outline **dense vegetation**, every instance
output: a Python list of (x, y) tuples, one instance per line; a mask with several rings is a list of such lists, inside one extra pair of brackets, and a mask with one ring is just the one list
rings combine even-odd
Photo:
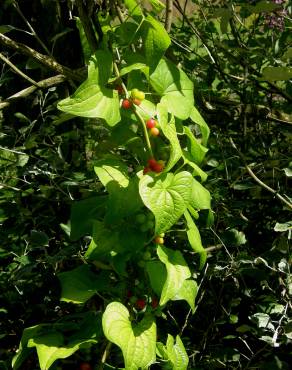
[(2, 0), (0, 7), (1, 74), (0, 79), (0, 177), (0, 369), (53, 369), (198, 369), (290, 369), (292, 349), (291, 211), (292, 207), (291, 183), (292, 67), (291, 5), (284, 0), (263, 1), (229, 0), (158, 1), (36, 0)]

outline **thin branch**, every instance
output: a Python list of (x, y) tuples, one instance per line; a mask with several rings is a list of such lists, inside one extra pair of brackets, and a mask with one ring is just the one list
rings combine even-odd
[(79, 82), (83, 80), (83, 76), (79, 71), (75, 71), (58, 63), (52, 58), (48, 56), (42, 54), (24, 44), (15, 41), (9, 38), (5, 35), (0, 33), (0, 43), (7, 47), (15, 50), (22, 54), (26, 55), (34, 59), (43, 65), (51, 69), (56, 71), (56, 72), (64, 75), (68, 78)]
[(15, 73), (19, 75), (23, 78), (28, 81), (32, 84), (38, 87), (38, 86), (37, 82), (32, 79), (24, 73), (16, 66), (7, 58), (1, 53), (0, 54), (0, 59), (10, 67)]
[(92, 25), (91, 20), (88, 15), (83, 3), (83, 0), (76, 0), (75, 2), (77, 7), (79, 16), (84, 29), (85, 34), (92, 52), (94, 52), (98, 49), (98, 45)]
[(291, 209), (292, 209), (292, 204), (274, 189), (269, 186), (259, 179), (248, 165), (246, 162), (244, 155), (243, 155), (237, 147), (231, 137), (230, 139), (229, 139), (232, 146), (237, 152), (242, 160), (246, 169), (252, 178), (262, 187), (273, 194), (281, 201), (287, 206)]
[(37, 86), (31, 86), (27, 88), (20, 91), (4, 100), (4, 101), (0, 102), (0, 110), (9, 106), (13, 101), (18, 99), (25, 98), (31, 94), (36, 90), (39, 88), (46, 88), (57, 85), (65, 81), (66, 81), (66, 77), (63, 75), (56, 75), (56, 76), (37, 82)]
[(173, 14), (173, 0), (166, 0), (166, 10), (165, 27), (166, 31), (169, 33), (171, 29)]
[(34, 29), (29, 22), (22, 12), (19, 6), (19, 5), (16, 0), (14, 0), (12, 4), (27, 26), (31, 32), (31, 35), (35, 37), (35, 38), (45, 51), (47, 54), (51, 56), (51, 54), (47, 47), (46, 46), (38, 36)]
[(106, 346), (101, 359), (100, 364), (98, 367), (98, 370), (102, 370), (106, 361), (107, 358), (110, 352), (110, 351), (112, 344), (109, 340)]

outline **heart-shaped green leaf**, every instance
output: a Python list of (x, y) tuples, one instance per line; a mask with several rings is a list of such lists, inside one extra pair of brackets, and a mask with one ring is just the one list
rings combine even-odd
[(105, 86), (111, 74), (112, 68), (112, 57), (110, 52), (102, 50), (99, 50), (90, 60), (88, 70), (88, 78), (75, 92), (72, 96), (63, 100), (58, 103), (58, 107), (60, 110), (74, 115), (91, 118), (103, 118), (111, 127), (120, 121), (120, 112), (118, 92), (107, 88)]
[(157, 253), (160, 260), (165, 266), (167, 271), (167, 275), (162, 291), (160, 299), (160, 305), (166, 304), (168, 300), (173, 300), (179, 292), (183, 285), (185, 280), (191, 277), (191, 273), (189, 268), (186, 263), (180, 251), (170, 249), (160, 245), (157, 249)]
[(171, 62), (167, 60), (161, 59), (154, 72), (150, 76), (150, 82), (153, 88), (158, 94), (162, 96), (161, 103), (167, 107), (168, 112), (173, 113), (177, 117), (183, 120), (188, 118), (190, 115), (194, 104), (193, 91), (193, 84), (186, 74)]
[(192, 190), (192, 199), (190, 203), (191, 206), (198, 210), (205, 209), (210, 209), (211, 207), (211, 196), (208, 190), (201, 184), (197, 181), (198, 180), (193, 179)]
[(119, 346), (123, 354), (125, 365), (125, 369), (130, 370), (147, 369), (156, 360), (156, 324), (153, 316), (149, 315), (145, 316), (137, 325), (133, 326), (130, 320), (129, 310), (122, 304), (118, 302), (111, 302), (106, 308), (102, 318), (102, 325), (104, 334), (108, 340)]
[(192, 161), (199, 165), (200, 165), (204, 158), (208, 150), (208, 149), (201, 145), (188, 126), (184, 126), (184, 134), (187, 136), (188, 140), (188, 152)]
[(142, 200), (146, 207), (150, 209), (155, 216), (156, 223), (155, 224), (155, 233), (157, 235), (169, 229), (182, 215), (185, 211), (191, 199), (193, 179), (191, 174), (187, 170), (176, 174), (168, 173), (154, 178), (148, 175), (144, 176), (140, 179), (139, 190)]

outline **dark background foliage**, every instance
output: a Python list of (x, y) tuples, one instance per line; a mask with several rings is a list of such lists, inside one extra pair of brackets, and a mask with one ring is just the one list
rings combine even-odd
[[(188, 13), (183, 2), (175, 2), (176, 13), (171, 32), (173, 43), (168, 53), (174, 61), (181, 64), (194, 82), (196, 104), (212, 131), (204, 169), (209, 175), (206, 185), (213, 197), (214, 224), (208, 228), (203, 221), (200, 228), (204, 244), (210, 251), (206, 267), (198, 276), (200, 287), (195, 315), (190, 317), (185, 306), (178, 302), (170, 305), (169, 311), (173, 320), (161, 320), (166, 332), (175, 334), (183, 328), (182, 336), (190, 359), (190, 369), (288, 369), (291, 356), (291, 305), (292, 281), (290, 269), (291, 261), (291, 214), (287, 206), (253, 179), (245, 167), (246, 162), (259, 179), (285, 197), (291, 185), (291, 156), (292, 86), (289, 80), (270, 83), (260, 82), (258, 78), (263, 66), (281, 66), (283, 57), (291, 45), (291, 9), (283, 2), (285, 13), (257, 13), (253, 28), (242, 27), (233, 15), (225, 22), (218, 9), (228, 9), (247, 3), (246, 1), (226, 2), (193, 1), (194, 11)], [(24, 99), (13, 102), (2, 111), (0, 119), (0, 222), (0, 368), (10, 368), (10, 361), (17, 348), (24, 328), (41, 323), (53, 322), (67, 315), (94, 309), (100, 305), (97, 297), (90, 300), (85, 307), (78, 307), (59, 301), (60, 288), (56, 274), (79, 265), (82, 261), (82, 253), (89, 240), (70, 241), (67, 231), (72, 201), (93, 195), (98, 186), (92, 167), (92, 160), (99, 155), (95, 147), (109, 131), (96, 121), (78, 118), (63, 123), (55, 104), (74, 89), (67, 81), (57, 86), (36, 91)], [(84, 65), (79, 37), (74, 18), (76, 10), (70, 1), (20, 0), (19, 7), (51, 54), (58, 62), (73, 69), (80, 68)], [(44, 53), (36, 38), (24, 32), (27, 26), (11, 1), (3, 1), (0, 8), (0, 24), (13, 26), (8, 36)], [(3, 47), (1, 52), (36, 82), (52, 76), (52, 71), (27, 57)], [(2, 100), (27, 87), (27, 83), (2, 62), (0, 80)], [(102, 353), (102, 348), (93, 347), (54, 365), (55, 369), (78, 368), (79, 362), (86, 361), (95, 364)], [(29, 357), (24, 369), (36, 369), (38, 365), (35, 357)], [(97, 11), (105, 13), (107, 4), (97, 3)], [(241, 13), (243, 20), (248, 9), (243, 7)], [(230, 138), (235, 142), (238, 150), (233, 147)], [(212, 12), (220, 15), (211, 19)], [(189, 263), (195, 256), (189, 254)], [(270, 16), (279, 21), (271, 22)]]

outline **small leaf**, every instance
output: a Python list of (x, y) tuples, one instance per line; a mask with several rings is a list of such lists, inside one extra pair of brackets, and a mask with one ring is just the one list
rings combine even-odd
[(178, 335), (176, 337), (176, 342), (174, 345), (174, 339), (169, 333), (168, 335), (166, 345), (166, 351), (168, 358), (170, 361), (173, 367), (171, 368), (174, 370), (186, 370), (188, 367), (189, 360), (185, 349), (183, 343)]
[(193, 280), (185, 280), (182, 286), (173, 299), (174, 300), (183, 300), (187, 301), (191, 308), (193, 313), (195, 312), (195, 299), (197, 295), (198, 289), (197, 283)]
[(207, 258), (207, 254), (203, 246), (201, 241), (201, 237), (198, 229), (196, 225), (193, 221), (188, 211), (187, 210), (184, 214), (187, 224), (187, 234), (189, 242), (193, 250), (200, 255), (200, 267), (198, 268), (202, 269), (205, 263)]
[(119, 346), (122, 351), (126, 369), (129, 370), (147, 369), (151, 364), (155, 362), (156, 356), (156, 324), (153, 316), (149, 315), (145, 316), (137, 325), (133, 326), (130, 320), (129, 310), (125, 306), (118, 302), (111, 302), (106, 308), (102, 318), (102, 325), (104, 334), (108, 340)]
[(276, 223), (276, 225), (274, 227), (274, 231), (279, 232), (285, 232), (292, 229), (292, 221), (289, 221), (285, 223)]
[(210, 209), (211, 207), (211, 196), (208, 190), (196, 180), (194, 179), (193, 178), (192, 189), (192, 196), (190, 204), (193, 207), (198, 210), (205, 209)]
[(191, 112), (190, 117), (192, 121), (199, 125), (201, 131), (202, 137), (202, 143), (205, 147), (207, 145), (208, 137), (209, 139), (210, 130), (207, 124), (204, 119), (201, 115), (199, 111), (197, 110), (195, 106), (193, 106)]
[(166, 304), (168, 300), (173, 300), (179, 292), (183, 285), (185, 280), (191, 277), (191, 273), (180, 251), (176, 250), (172, 250), (162, 246), (157, 247), (157, 253), (159, 258), (162, 263), (164, 263), (167, 271), (167, 277), (165, 282), (163, 288), (160, 299), (160, 305)]
[(124, 0), (124, 4), (129, 11), (129, 15), (134, 19), (138, 21), (140, 21), (143, 16), (143, 13), (140, 6), (138, 1), (134, 0)]
[(182, 154), (180, 143), (177, 136), (174, 117), (168, 123), (168, 115), (167, 110), (162, 104), (158, 104), (157, 107), (158, 121), (162, 131), (165, 137), (169, 140), (170, 146), (170, 154), (168, 162), (166, 167), (164, 168), (167, 173), (177, 162), (181, 158)]
[(140, 181), (139, 188), (140, 195), (145, 205), (155, 216), (156, 223), (155, 224), (155, 234), (157, 235), (169, 229), (184, 213), (191, 199), (193, 179), (191, 173), (184, 171), (176, 174), (168, 173), (155, 178), (147, 175), (142, 177)]
[(290, 67), (267, 67), (262, 70), (263, 77), (259, 78), (260, 80), (271, 81), (271, 82), (276, 81), (281, 81), (290, 80), (292, 77), (292, 68)]
[(198, 140), (193, 134), (189, 127), (185, 126), (184, 127), (184, 134), (187, 136), (188, 140), (188, 151), (192, 159), (196, 164), (200, 165), (204, 158), (208, 150), (208, 149), (201, 145)]
[(168, 111), (177, 117), (183, 120), (188, 118), (191, 114), (194, 102), (193, 93), (193, 83), (182, 70), (177, 67), (170, 61), (162, 59), (154, 71), (150, 76), (150, 83), (154, 90), (161, 96), (162, 96), (161, 103), (167, 107)]
[(147, 63), (150, 67), (150, 70), (154, 70), (160, 60), (163, 56), (165, 52), (171, 44), (171, 41), (169, 36), (162, 24), (150, 15), (148, 15), (144, 20), (142, 24), (141, 30), (143, 41), (144, 51)]
[(70, 271), (68, 271), (58, 274), (58, 277), (60, 281), (62, 290), (60, 300), (73, 303), (80, 304), (84, 303), (94, 295), (100, 287), (99, 285), (98, 276), (90, 270), (90, 265), (82, 265)]

